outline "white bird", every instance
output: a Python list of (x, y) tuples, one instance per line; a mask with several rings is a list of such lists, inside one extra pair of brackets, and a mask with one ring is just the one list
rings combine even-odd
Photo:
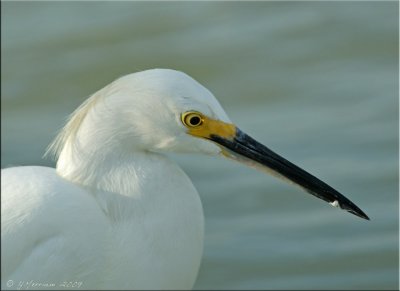
[(118, 79), (93, 95), (76, 110), (50, 147), (58, 159), (56, 168), (33, 166), (8, 168), (1, 171), (1, 240), (2, 244), (1, 271), (1, 289), (16, 289), (24, 284), (32, 289), (42, 289), (49, 286), (53, 289), (66, 289), (66, 284), (83, 289), (190, 289), (194, 285), (202, 256), (203, 242), (203, 212), (198, 193), (187, 176), (178, 165), (164, 155), (169, 152), (185, 152), (224, 156), (263, 169), (267, 169), (326, 201), (363, 218), (369, 219), (357, 206), (326, 184), (284, 159), (239, 130), (230, 120), (214, 96), (204, 87), (184, 73), (166, 69), (154, 69), (128, 75)]

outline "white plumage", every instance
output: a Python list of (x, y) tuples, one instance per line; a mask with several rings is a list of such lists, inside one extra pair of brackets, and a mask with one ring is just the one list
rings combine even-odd
[(59, 290), (72, 285), (83, 289), (189, 289), (193, 287), (200, 264), (203, 246), (203, 212), (198, 193), (184, 172), (163, 154), (170, 152), (190, 152), (224, 156), (263, 169), (267, 168), (275, 174), (299, 185), (314, 195), (363, 218), (368, 218), (359, 208), (331, 187), (284, 159), (242, 132), (232, 124), (214, 96), (205, 88), (184, 73), (163, 69), (155, 69), (128, 75), (117, 80), (94, 94), (73, 113), (68, 122), (48, 150), (57, 157), (57, 169), (42, 167), (17, 167), (1, 170), (1, 199), (2, 220), (1, 225), (2, 259), (1, 289), (42, 289), (47, 286)]
[(203, 217), (201, 203), (197, 192), (186, 174), (172, 161), (161, 155), (165, 151), (201, 151), (207, 153), (219, 153), (219, 148), (213, 144), (187, 135), (179, 117), (181, 112), (195, 109), (223, 119), (227, 118), (217, 102), (207, 90), (185, 74), (170, 70), (151, 70), (123, 77), (96, 93), (74, 112), (69, 121), (54, 143), (52, 149), (59, 156), (56, 169), (41, 167), (16, 167), (2, 170), (2, 289), (9, 279), (14, 282), (27, 281), (58, 283), (74, 281), (83, 282), (83, 287), (93, 289), (190, 289), (194, 284), (201, 260), (203, 241)]

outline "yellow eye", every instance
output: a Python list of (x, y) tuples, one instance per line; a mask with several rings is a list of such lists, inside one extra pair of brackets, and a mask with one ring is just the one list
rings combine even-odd
[(202, 125), (204, 120), (202, 115), (198, 112), (191, 111), (189, 112), (183, 113), (181, 117), (182, 123), (186, 126), (191, 128), (200, 126), (201, 125)]

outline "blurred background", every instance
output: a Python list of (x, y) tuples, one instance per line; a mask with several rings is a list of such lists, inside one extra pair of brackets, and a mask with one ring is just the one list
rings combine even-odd
[(2, 2), (1, 21), (2, 58), (1, 115), (1, 166), (34, 165), (54, 166), (54, 161), (42, 158), (45, 149), (70, 113), (90, 95), (121, 75), (157, 67), (177, 69), (186, 72), (212, 91), (233, 121), (243, 130), (283, 156), (324, 180), (353, 201), (371, 217), (369, 222), (339, 210), (275, 178), (223, 159), (184, 155), (173, 156), (190, 176), (201, 195), (206, 219), (206, 230), (204, 256), (195, 289), (397, 289), (399, 260), (398, 129), (398, 2), (333, 2), (82, 2)]

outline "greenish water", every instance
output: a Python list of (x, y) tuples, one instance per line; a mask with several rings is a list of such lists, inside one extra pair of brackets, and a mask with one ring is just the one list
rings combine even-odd
[(67, 2), (2, 2), (1, 166), (26, 165), (54, 165), (53, 161), (41, 159), (46, 147), (71, 111), (88, 96), (121, 75), (156, 67), (174, 68), (188, 73), (212, 91), (238, 126), (293, 162), (315, 174), (342, 192), (364, 210), (372, 219), (368, 222), (333, 208), (298, 189), (272, 177), (229, 161), (198, 156), (174, 156), (190, 176), (201, 194), (206, 220), (206, 231), (204, 257), (195, 289), (397, 289), (399, 256), (398, 137), (398, 2), (392, 2), (187, 2)]

